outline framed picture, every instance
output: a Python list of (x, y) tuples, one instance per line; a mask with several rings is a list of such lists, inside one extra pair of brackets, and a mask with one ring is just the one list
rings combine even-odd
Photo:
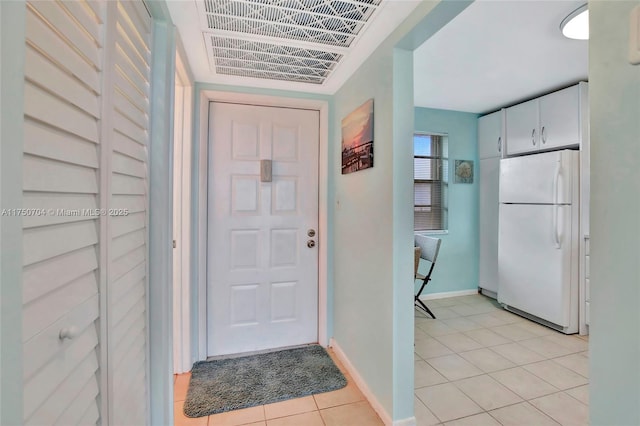
[(472, 160), (455, 160), (455, 165), (454, 172), (455, 170), (454, 179), (454, 183), (473, 183), (474, 169)]
[(341, 122), (342, 136), (342, 174), (346, 174), (373, 167), (374, 161), (374, 151), (373, 146), (374, 138), (374, 116), (373, 99), (370, 99), (345, 117)]

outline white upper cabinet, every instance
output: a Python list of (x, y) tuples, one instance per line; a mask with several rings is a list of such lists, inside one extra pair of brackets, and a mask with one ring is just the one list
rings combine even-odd
[(573, 86), (566, 89), (546, 95), (539, 99), (540, 111), (540, 149), (548, 149), (579, 145), (580, 141), (580, 99), (579, 86)]
[(571, 147), (580, 145), (583, 135), (583, 120), (581, 119), (585, 114), (587, 102), (587, 83), (582, 82), (577, 85), (522, 103), (506, 109), (506, 132), (507, 156)]
[(502, 152), (504, 148), (503, 117), (504, 113), (504, 109), (479, 118), (478, 125), (478, 139), (479, 159), (502, 157)]
[(539, 132), (538, 128), (539, 118), (538, 98), (506, 109), (506, 127), (507, 151), (507, 155), (511, 155), (535, 151), (539, 149)]

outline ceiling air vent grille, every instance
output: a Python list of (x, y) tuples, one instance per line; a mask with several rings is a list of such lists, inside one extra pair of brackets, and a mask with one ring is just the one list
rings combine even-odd
[(303, 82), (321, 84), (342, 57), (340, 54), (318, 50), (222, 37), (212, 36), (211, 40), (213, 56), (215, 60), (216, 71), (221, 74)]
[(209, 29), (231, 31), (286, 39), (290, 39), (344, 47), (348, 48), (382, 0), (231, 0), (205, 0), (205, 11)]
[(356, 45), (355, 40), (364, 32), (368, 22), (380, 7), (382, 0), (197, 0), (204, 37), (208, 50), (211, 69), (219, 75), (247, 77), (317, 84), (323, 84), (347, 53)]

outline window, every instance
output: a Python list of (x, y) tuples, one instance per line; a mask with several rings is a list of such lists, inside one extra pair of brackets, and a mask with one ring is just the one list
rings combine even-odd
[(448, 225), (448, 139), (446, 135), (440, 135), (417, 133), (414, 136), (414, 230), (446, 230)]

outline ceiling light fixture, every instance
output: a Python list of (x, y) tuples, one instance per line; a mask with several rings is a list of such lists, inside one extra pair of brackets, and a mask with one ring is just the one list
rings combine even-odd
[(560, 28), (564, 36), (571, 39), (584, 40), (589, 40), (589, 18), (588, 5), (584, 4), (569, 14), (560, 24)]

